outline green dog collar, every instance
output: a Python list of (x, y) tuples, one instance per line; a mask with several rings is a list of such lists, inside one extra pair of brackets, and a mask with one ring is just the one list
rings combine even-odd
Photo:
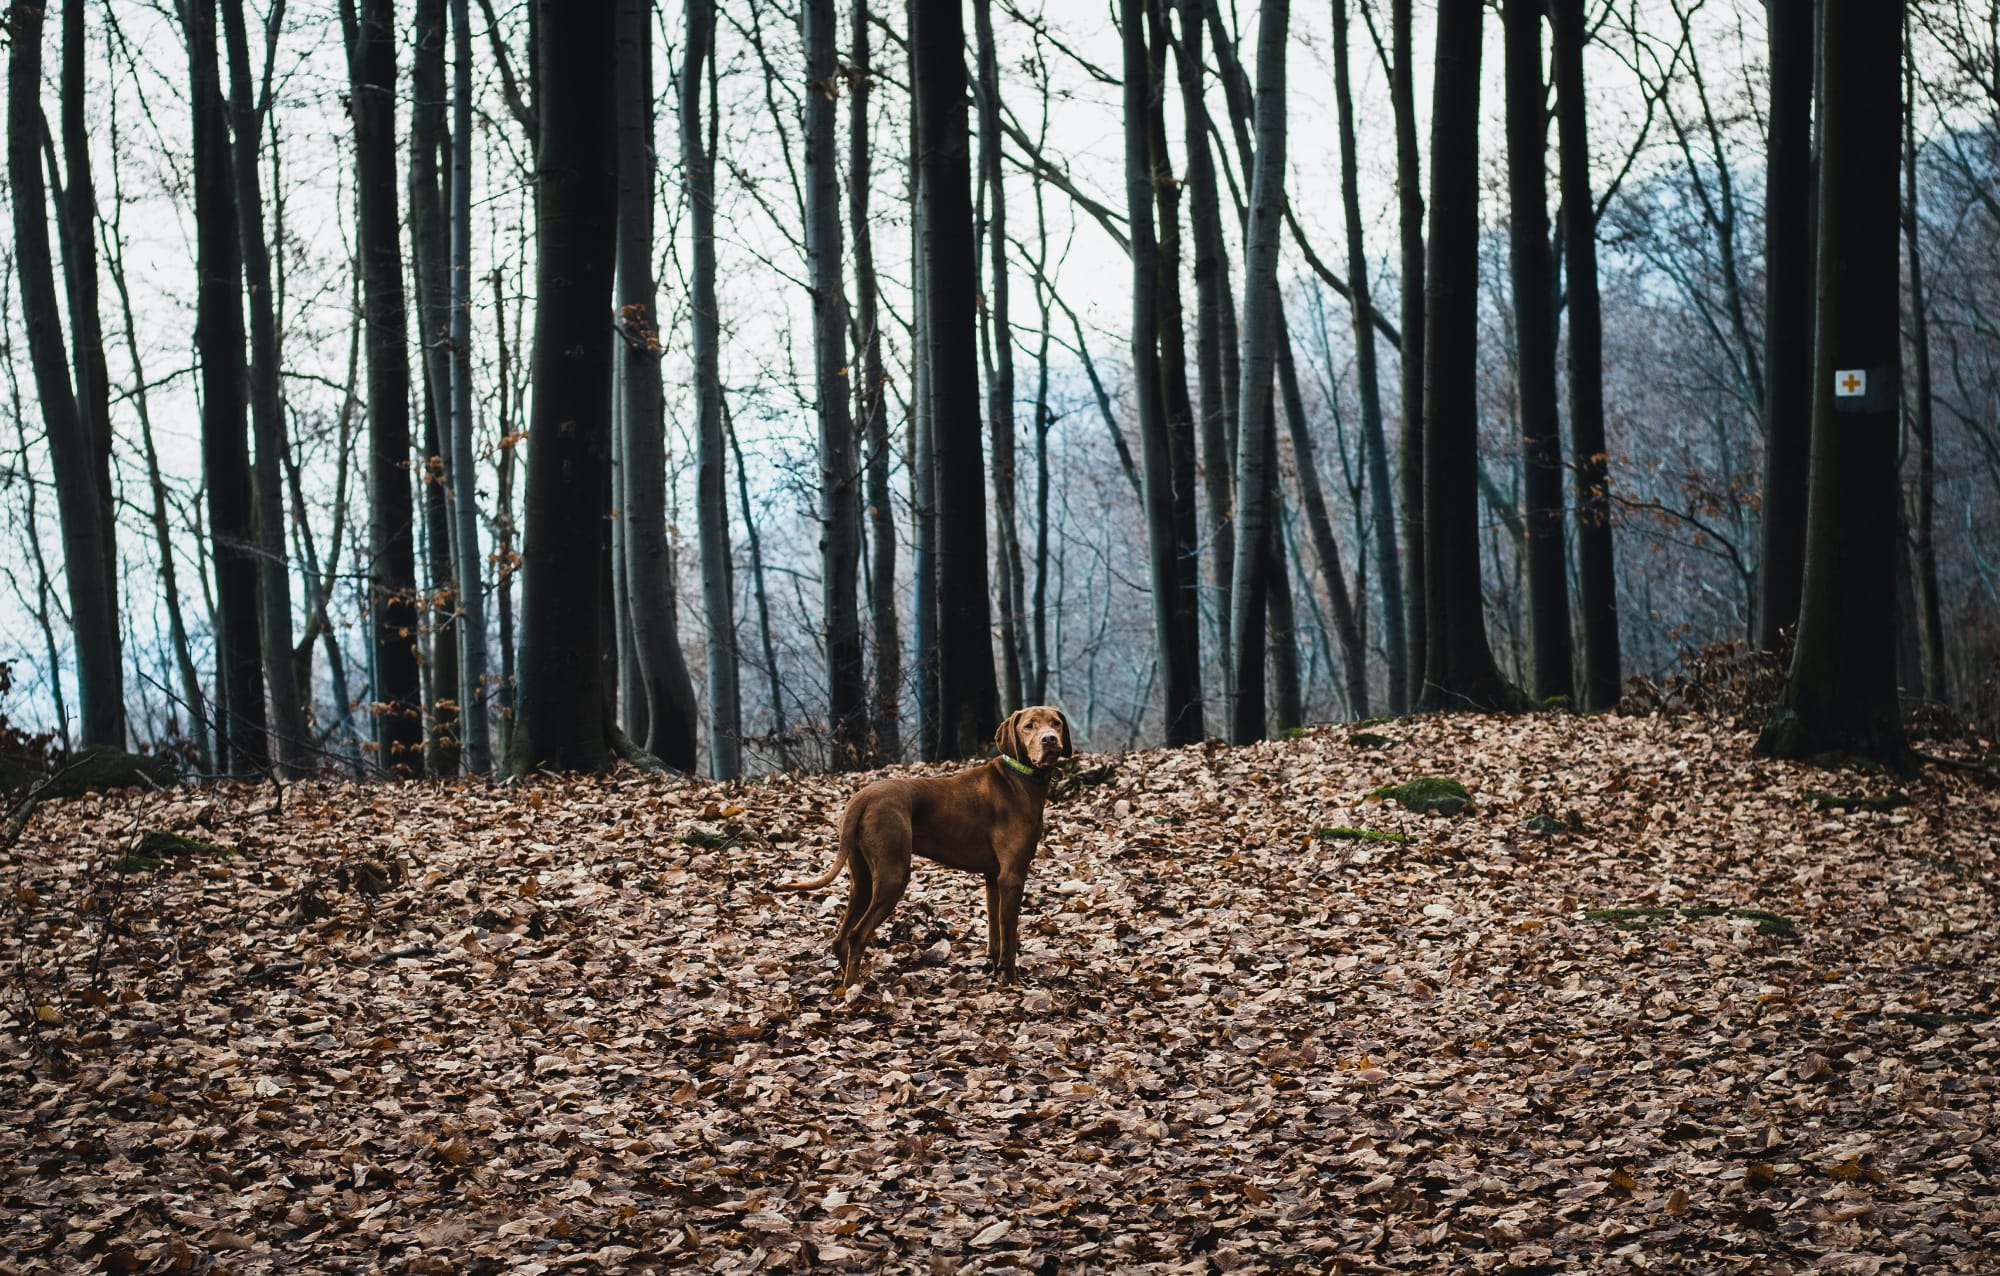
[(1045, 769), (1033, 767), (1005, 753), (1000, 753), (1000, 760), (1011, 769), (1022, 775), (1032, 779), (1045, 779), (1048, 773)]

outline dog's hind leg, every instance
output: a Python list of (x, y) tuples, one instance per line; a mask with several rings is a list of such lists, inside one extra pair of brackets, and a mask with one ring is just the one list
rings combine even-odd
[(863, 840), (856, 849), (868, 848), (872, 881), (872, 888), (865, 911), (847, 922), (847, 949), (843, 959), (843, 984), (852, 985), (863, 976), (866, 949), (878, 928), (895, 909), (908, 885), (912, 864), (913, 834), (908, 811), (887, 806), (868, 811), (857, 831)]
[(853, 963), (850, 959), (850, 952), (854, 951), (855, 935), (862, 919), (868, 910), (873, 896), (873, 875), (867, 857), (859, 854), (849, 856), (850, 888), (847, 902), (832, 945), (832, 952), (842, 971), (842, 984), (848, 983), (848, 972)]

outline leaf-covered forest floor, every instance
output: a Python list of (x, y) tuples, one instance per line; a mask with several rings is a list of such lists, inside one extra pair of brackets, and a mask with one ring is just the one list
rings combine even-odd
[[(501, 788), (433, 785), (226, 787), (80, 799), (45, 807), (0, 865), (9, 910), (0, 932), (0, 1268), (10, 1270), (542, 1272), (628, 1269), (999, 1271), (2000, 1271), (2000, 1023), (1995, 1023), (1997, 796), (1936, 768), (1891, 796), (1890, 780), (1751, 759), (1748, 736), (1697, 719), (1539, 717), (1414, 719), (1266, 744), (1079, 758), (1056, 801), (1023, 920), (1023, 987), (987, 984), (978, 881), (928, 865), (885, 932), (872, 987), (840, 998), (824, 954), (844, 891), (777, 896), (768, 883), (821, 868), (851, 776), (716, 785), (636, 775)], [(1421, 816), (1366, 794), (1426, 774), (1463, 780), (1475, 803), (1455, 816)]]

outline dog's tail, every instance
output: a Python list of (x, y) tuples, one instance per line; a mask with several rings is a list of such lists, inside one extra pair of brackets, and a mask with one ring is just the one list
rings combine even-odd
[(836, 879), (847, 862), (848, 856), (848, 847), (843, 837), (833, 863), (819, 876), (812, 879), (803, 879), (774, 883), (773, 889), (781, 891), (802, 891), (822, 888), (830, 884)]

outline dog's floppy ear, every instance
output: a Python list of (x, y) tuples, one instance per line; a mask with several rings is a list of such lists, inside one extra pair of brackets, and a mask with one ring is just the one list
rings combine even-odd
[(1074, 755), (1074, 751), (1070, 726), (1067, 715), (1058, 709), (1056, 713), (1060, 731), (1061, 743), (1061, 757), (1070, 757)]
[(996, 730), (993, 741), (996, 752), (1021, 759), (1023, 751), (1018, 720), (1019, 711), (1004, 718)]

